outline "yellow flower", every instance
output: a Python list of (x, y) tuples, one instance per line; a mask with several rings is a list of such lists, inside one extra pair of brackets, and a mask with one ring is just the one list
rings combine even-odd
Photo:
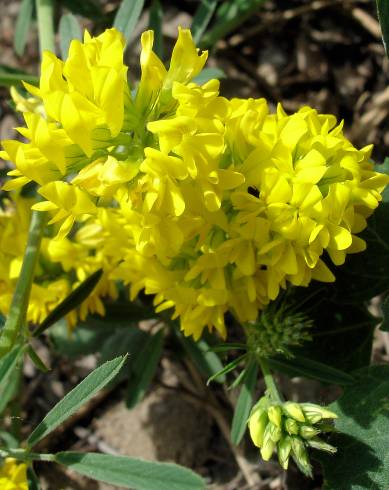
[(27, 465), (24, 463), (18, 463), (15, 459), (11, 458), (6, 458), (0, 468), (0, 488), (3, 490), (28, 490), (27, 473)]

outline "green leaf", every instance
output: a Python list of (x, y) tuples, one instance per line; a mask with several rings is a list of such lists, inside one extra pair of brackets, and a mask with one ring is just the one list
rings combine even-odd
[(0, 360), (0, 384), (6, 381), (8, 377), (13, 371), (17, 365), (19, 360), (25, 349), (25, 346), (17, 345)]
[(33, 85), (39, 85), (39, 77), (37, 76), (26, 73), (18, 69), (13, 68), (3, 64), (0, 64), (0, 86), (4, 86), (9, 87), (13, 85), (20, 85), (22, 82), (22, 80)]
[[(213, 377), (216, 374), (223, 370), (223, 365), (218, 356), (211, 350), (207, 342), (204, 340), (195, 341), (189, 337), (185, 337), (180, 333), (178, 333), (179, 339), (187, 353), (201, 374), (207, 378)], [(222, 374), (214, 379), (221, 383), (225, 382), (225, 376)]]
[(214, 352), (228, 352), (236, 350), (247, 350), (247, 345), (243, 343), (221, 343), (212, 347), (211, 350)]
[(21, 4), (19, 12), (16, 23), (14, 38), (14, 48), (16, 52), (19, 56), (22, 56), (24, 52), (28, 33), (32, 18), (33, 7), (34, 3), (33, 0), (23, 0)]
[(106, 15), (102, 10), (100, 3), (94, 0), (61, 0), (61, 3), (69, 10), (73, 13), (92, 19), (99, 22), (102, 18), (106, 17)]
[(116, 376), (122, 367), (126, 359), (125, 357), (119, 357), (104, 364), (96, 369), (62, 399), (55, 406), (45, 417), (40, 424), (36, 427), (27, 440), (28, 444), (31, 448), (68, 418), (105, 386)]
[(125, 328), (116, 329), (115, 333), (108, 338), (100, 350), (101, 356), (98, 362), (101, 364), (118, 356), (128, 354), (127, 368), (128, 367), (133, 364), (138, 354), (146, 343), (151, 338), (150, 334), (134, 326), (129, 326)]
[(339, 370), (325, 364), (313, 360), (299, 356), (291, 359), (281, 358), (283, 357), (273, 358), (269, 358), (268, 361), (270, 366), (273, 370), (280, 371), (290, 376), (303, 376), (311, 379), (315, 379), (327, 383), (340, 385), (340, 386), (353, 384), (355, 380), (352, 376)]
[(194, 15), (192, 22), (191, 29), (192, 34), (195, 44), (198, 44), (206, 29), (216, 9), (217, 3), (218, 5), (218, 0), (202, 0)]
[(383, 41), (386, 53), (389, 58), (389, 4), (387, 0), (377, 0), (377, 8), (379, 21), (381, 26)]
[(42, 372), (46, 373), (51, 369), (49, 368), (48, 368), (40, 357), (30, 344), (27, 349), (27, 353), (36, 368)]
[(389, 295), (385, 297), (385, 298), (382, 302), (381, 307), (383, 318), (382, 325), (381, 323), (380, 328), (382, 331), (389, 332)]
[(339, 433), (335, 433), (328, 442), (338, 448), (337, 454), (332, 457), (320, 452), (316, 456), (322, 464), (324, 472), (324, 483), (323, 490), (352, 490), (381, 489), (388, 488), (389, 476), (389, 433), (388, 429), (389, 413), (389, 365), (378, 365), (365, 368), (354, 373), (357, 380), (355, 384), (346, 388), (342, 396), (328, 408), (338, 414), (338, 418), (335, 422), (335, 427)]
[(158, 366), (162, 351), (163, 339), (163, 330), (159, 330), (156, 334), (152, 335), (144, 344), (134, 362), (128, 384), (127, 391), (126, 404), (128, 408), (134, 407), (144, 396), (149, 385), (150, 384)]
[(214, 46), (218, 40), (224, 37), (239, 27), (244, 22), (258, 11), (259, 7), (264, 3), (264, 0), (228, 0), (223, 2), (217, 11), (215, 24), (202, 38), (201, 46), (210, 47)]
[(163, 34), (162, 30), (163, 20), (163, 13), (162, 6), (160, 0), (153, 0), (150, 8), (149, 19), (149, 29), (154, 30), (154, 40), (153, 51), (157, 54), (159, 58), (163, 58)]
[(193, 79), (193, 82), (198, 83), (196, 84), (201, 85), (212, 79), (219, 79), (226, 78), (226, 75), (224, 71), (218, 68), (206, 68), (201, 71), (199, 75)]
[(246, 369), (246, 375), (238, 398), (233, 417), (231, 431), (231, 440), (233, 444), (238, 445), (242, 439), (247, 429), (247, 422), (253, 403), (253, 394), (256, 383), (258, 371), (258, 366), (254, 359), (252, 359)]
[(39, 480), (32, 467), (30, 465), (27, 470), (28, 485), (28, 489), (31, 490), (40, 490), (41, 488), (39, 481)]
[(349, 372), (370, 364), (373, 333), (378, 321), (369, 312), (363, 303), (358, 305), (334, 302), (329, 299), (334, 293), (335, 283), (327, 287), (317, 283), (313, 283), (307, 288), (302, 287), (290, 289), (289, 293), (292, 297), (292, 306), (295, 301), (298, 306), (298, 311), (305, 312), (313, 321), (313, 326), (309, 330), (312, 340), (306, 342), (299, 347), (291, 348), (291, 353), (298, 357), (305, 357), (333, 367), (342, 371)]
[(103, 273), (102, 269), (99, 269), (86, 279), (75, 289), (58, 305), (54, 308), (40, 325), (36, 329), (33, 334), (34, 338), (38, 336), (55, 323), (57, 322), (67, 314), (82, 304), (85, 299), (90, 295), (98, 283)]
[(67, 59), (70, 42), (74, 39), (82, 40), (82, 35), (80, 26), (77, 20), (72, 13), (62, 15), (59, 23), (59, 27), (60, 49), (62, 58), (63, 60)]
[(128, 43), (135, 27), (141, 14), (144, 4), (144, 0), (123, 0), (117, 12), (112, 26), (121, 31), (124, 35)]
[(238, 365), (244, 361), (247, 356), (247, 354), (243, 354), (229, 363), (225, 366), (219, 371), (212, 375), (207, 381), (207, 385), (209, 385), (211, 381), (216, 380), (218, 377), (223, 376), (229, 372), (230, 372), (235, 369)]
[(205, 483), (202, 478), (190, 470), (174, 464), (166, 463), (158, 463), (140, 460), (135, 459), (123, 456), (115, 456), (106, 454), (88, 453), (64, 452), (55, 455), (55, 461), (83, 475), (106, 483), (136, 490), (205, 490)]

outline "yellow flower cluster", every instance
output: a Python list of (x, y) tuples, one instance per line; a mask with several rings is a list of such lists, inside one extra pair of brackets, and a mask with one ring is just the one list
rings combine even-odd
[(3, 490), (28, 490), (27, 473), (27, 465), (23, 463), (17, 463), (16, 459), (10, 458), (6, 458), (0, 468), (0, 488)]
[[(108, 271), (110, 267), (100, 248), (100, 244), (103, 239), (102, 227), (99, 223), (89, 220), (74, 235), (72, 239), (64, 238), (57, 240), (52, 240), (48, 234), (43, 237), (40, 257), (36, 275), (32, 288), (27, 314), (27, 319), (34, 323), (39, 323), (87, 277), (99, 268)], [(11, 195), (12, 199), (6, 199), (0, 209), (0, 313), (7, 316), (13, 293), (20, 271), (27, 240), (30, 216), (30, 209), (35, 200), (17, 195)], [(70, 327), (74, 326), (79, 318), (84, 321), (89, 312), (104, 315), (105, 311), (102, 297), (116, 298), (117, 294), (115, 283), (108, 280), (107, 272), (102, 277), (91, 295), (83, 302), (78, 310), (74, 310), (67, 315), (67, 320)]]
[(32, 180), (39, 184), (39, 193), (47, 200), (32, 207), (53, 213), (52, 223), (61, 224), (56, 239), (61, 243), (76, 224), (82, 234), (90, 220), (102, 230), (102, 239), (96, 249), (109, 264), (117, 264), (109, 278), (130, 284), (132, 298), (142, 289), (155, 296), (156, 311), (173, 308), (185, 334), (199, 338), (204, 327), (215, 328), (225, 337), (224, 313), (231, 311), (241, 323), (256, 320), (259, 310), (290, 284), (306, 287), (311, 280), (334, 281), (334, 275), (322, 259), (325, 250), (335, 265), (343, 264), (347, 254), (365, 249), (365, 242), (356, 236), (366, 225), (366, 219), (378, 205), (389, 177), (375, 172), (369, 160), (371, 146), (358, 151), (345, 137), (334, 116), (318, 114), (316, 110), (306, 107), (288, 116), (280, 105), (275, 113), (271, 113), (264, 99), (227, 99), (219, 95), (219, 82), (213, 79), (200, 86), (192, 81), (204, 66), (208, 53), (198, 53), (188, 30), (180, 29), (168, 70), (153, 51), (153, 34), (150, 30), (142, 35), (141, 78), (136, 90), (129, 90), (126, 80), (127, 67), (122, 62), (124, 42), (120, 33), (111, 28), (96, 38), (85, 35), (84, 43), (72, 40), (67, 61), (61, 61), (51, 53), (44, 54), (39, 88), (25, 85), (37, 102), (21, 104), (27, 127), (18, 129), (29, 142), (5, 141), (3, 157), (13, 161), (16, 168), (9, 173), (16, 178), (6, 183), (6, 189), (13, 189)]

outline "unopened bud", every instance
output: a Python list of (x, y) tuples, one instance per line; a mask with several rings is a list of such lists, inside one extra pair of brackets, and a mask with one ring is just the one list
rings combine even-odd
[(321, 439), (319, 437), (315, 437), (315, 438), (308, 440), (307, 443), (309, 446), (315, 449), (322, 450), (327, 452), (333, 454), (337, 452), (337, 449), (333, 446), (325, 442)]
[(299, 422), (305, 422), (306, 420), (304, 416), (304, 414), (298, 403), (292, 402), (285, 402), (282, 407), (285, 413), (292, 418)]
[(256, 409), (250, 416), (248, 424), (251, 438), (253, 442), (257, 447), (261, 447), (263, 443), (264, 435), (266, 427), (268, 423), (268, 418), (266, 410), (262, 409)]
[(291, 418), (287, 418), (285, 421), (284, 426), (285, 424), (285, 428), (289, 435), (297, 435), (299, 432), (299, 428), (298, 424), (295, 420)]
[(302, 438), (305, 439), (310, 439), (316, 436), (320, 433), (320, 430), (308, 425), (301, 425), (299, 429), (299, 432)]
[(288, 470), (289, 456), (292, 448), (291, 439), (288, 435), (280, 440), (277, 446), (278, 457), (280, 464), (284, 470)]
[(276, 426), (281, 429), (281, 425), (282, 413), (281, 407), (277, 405), (274, 405), (269, 407), (267, 412), (269, 420)]
[(303, 473), (308, 476), (312, 476), (312, 469), (311, 465), (309, 461), (308, 453), (302, 440), (298, 437), (292, 437), (292, 450), (295, 457), (296, 462)]
[(275, 448), (276, 444), (270, 437), (265, 437), (260, 451), (262, 457), (264, 461), (268, 461), (271, 457)]
[(338, 418), (336, 414), (325, 408), (315, 404), (309, 403), (301, 403), (301, 407), (307, 420), (312, 424), (316, 423), (323, 419), (333, 419)]

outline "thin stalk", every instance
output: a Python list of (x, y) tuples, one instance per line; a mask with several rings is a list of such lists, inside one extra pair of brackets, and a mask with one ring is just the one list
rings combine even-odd
[(270, 394), (271, 398), (275, 401), (279, 403), (283, 403), (283, 399), (276, 385), (268, 364), (267, 360), (264, 358), (257, 358), (257, 359), (261, 368), (266, 386)]
[(36, 0), (36, 8), (38, 25), (40, 52), (42, 56), (43, 51), (47, 50), (55, 53), (55, 45), (54, 22), (53, 23), (54, 15), (54, 6), (55, 0)]
[(55, 454), (41, 454), (29, 452), (24, 449), (9, 449), (4, 450), (0, 450), (0, 456), (4, 458), (8, 457), (12, 457), (18, 460), (23, 461), (46, 461), (51, 462), (55, 461)]
[(23, 329), (26, 321), (26, 317), (30, 293), (36, 266), (38, 259), (41, 239), (46, 219), (46, 213), (38, 212), (33, 212), (32, 214), (27, 245), (24, 255), (22, 267), (16, 286), (7, 320), (1, 332), (0, 341), (0, 357), (4, 356), (15, 344), (19, 335), (23, 333)]

